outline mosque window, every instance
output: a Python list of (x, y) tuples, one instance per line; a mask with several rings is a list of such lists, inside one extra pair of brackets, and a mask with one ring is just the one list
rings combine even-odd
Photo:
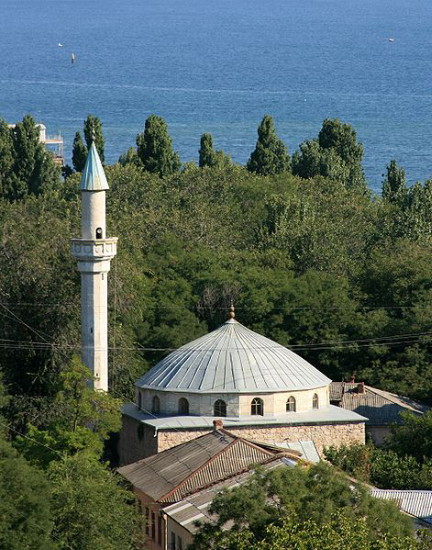
[(313, 409), (318, 409), (319, 407), (319, 399), (317, 394), (314, 394), (313, 397)]
[(189, 405), (188, 400), (184, 398), (180, 398), (178, 404), (178, 410), (179, 414), (186, 415), (190, 414), (189, 413)]
[(296, 410), (296, 401), (294, 397), (292, 396), (290, 396), (287, 401), (286, 404), (286, 412), (295, 412)]
[(259, 415), (263, 416), (264, 412), (264, 404), (262, 399), (258, 398), (254, 398), (251, 403), (251, 415)]
[(142, 396), (140, 390), (138, 393), (138, 409), (140, 409), (141, 411), (142, 405)]
[(221, 400), (217, 400), (214, 404), (214, 416), (225, 417), (226, 417), (227, 411), (227, 407), (225, 401)]
[(103, 235), (103, 232), (101, 227), (98, 227), (96, 230), (96, 239), (102, 239)]
[(155, 414), (159, 414), (160, 412), (160, 400), (158, 396), (153, 396), (152, 407), (152, 413)]

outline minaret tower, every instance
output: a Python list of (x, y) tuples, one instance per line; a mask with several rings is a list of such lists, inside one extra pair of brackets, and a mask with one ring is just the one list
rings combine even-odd
[(81, 201), (81, 238), (72, 239), (71, 244), (72, 255), (78, 260), (78, 269), (81, 274), (81, 316), (82, 338), (82, 361), (92, 372), (94, 376), (94, 389), (108, 391), (108, 319), (107, 296), (107, 280), (111, 259), (117, 254), (117, 237), (106, 238), (106, 229), (105, 198), (108, 183), (94, 141), (90, 148), (85, 167), (80, 181)]

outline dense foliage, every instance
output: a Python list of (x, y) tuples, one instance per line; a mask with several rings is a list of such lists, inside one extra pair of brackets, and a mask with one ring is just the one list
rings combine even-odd
[[(133, 397), (133, 383), (151, 365), (170, 350), (217, 327), (226, 317), (233, 300), (238, 321), (294, 350), (336, 381), (355, 374), (370, 384), (432, 403), (431, 332), (432, 306), (432, 180), (407, 189), (403, 170), (390, 161), (380, 197), (371, 196), (366, 187), (361, 164), (363, 149), (351, 127), (336, 120), (326, 120), (317, 138), (303, 144), (293, 158), (292, 174), (286, 149), (275, 133), (272, 118), (264, 117), (248, 168), (233, 165), (227, 154), (214, 150), (210, 133), (201, 137), (200, 167), (192, 163), (181, 166), (162, 118), (151, 115), (137, 141), (137, 148), (130, 148), (115, 165), (105, 167), (110, 187), (108, 195), (108, 234), (119, 236), (119, 250), (109, 275), (110, 355), (110, 396), (124, 400)], [(88, 484), (89, 503), (118, 498), (127, 506), (121, 488), (111, 497), (113, 478), (101, 459), (108, 432), (119, 428), (113, 420), (118, 403), (88, 393), (80, 367), (73, 358), (80, 348), (79, 275), (69, 249), (70, 238), (80, 233), (79, 173), (61, 182), (59, 172), (39, 141), (37, 127), (29, 116), (12, 129), (0, 122), (0, 294), (1, 338), (0, 371), (11, 399), (1, 405), (10, 438), (14, 439), (15, 451), (6, 440), (1, 451), (9, 469), (14, 459), (29, 474), (29, 502), (40, 485), (40, 494), (67, 474), (70, 484), (61, 495), (52, 493), (47, 506), (39, 509), (42, 525), (68, 548), (75, 544), (109, 549), (108, 539), (86, 538), (67, 529), (77, 501), (84, 498)], [(88, 149), (78, 133), (74, 145), (74, 168), (82, 171)], [(88, 119), (84, 131), (104, 144), (100, 121), (93, 117)], [(118, 512), (118, 531), (105, 535), (115, 542), (126, 523), (123, 512)], [(89, 486), (90, 474), (96, 467), (100, 488)], [(430, 468), (426, 460), (414, 456), (421, 471)], [(417, 451), (430, 458), (428, 439)], [(332, 530), (332, 514), (326, 515), (327, 528)], [(11, 528), (0, 524), (0, 537)], [(22, 537), (26, 536), (29, 524), (22, 524)], [(86, 428), (94, 424), (99, 429), (90, 433)], [(50, 548), (41, 535), (40, 547)], [(317, 521), (313, 515), (298, 522)], [(85, 517), (79, 527), (86, 531)]]
[(344, 446), (337, 448), (331, 447), (325, 450), (325, 456), (331, 463), (359, 479), (384, 489), (432, 490), (432, 411), (427, 411), (424, 415), (418, 415), (407, 412), (402, 413), (404, 424), (392, 426), (391, 434), (387, 439), (384, 448), (376, 447), (372, 444)]
[[(214, 521), (202, 525), (194, 540), (192, 550), (218, 549), (262, 548), (266, 549), (291, 548), (307, 549), (318, 548), (341, 548), (346, 546), (353, 549), (394, 548), (418, 548), (411, 536), (411, 519), (400, 514), (393, 503), (372, 498), (366, 489), (352, 483), (324, 462), (310, 467), (279, 467), (266, 472), (258, 471), (251, 480), (231, 490), (226, 490), (217, 495), (211, 504), (210, 513), (214, 515)], [(350, 540), (357, 529), (356, 538)]]

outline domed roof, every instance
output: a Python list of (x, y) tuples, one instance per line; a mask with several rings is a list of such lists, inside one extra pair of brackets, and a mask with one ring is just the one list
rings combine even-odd
[(135, 383), (137, 387), (164, 391), (218, 393), (258, 393), (313, 389), (329, 385), (331, 381), (308, 362), (287, 348), (247, 328), (233, 319), (230, 319), (219, 328), (181, 347), (164, 358)]

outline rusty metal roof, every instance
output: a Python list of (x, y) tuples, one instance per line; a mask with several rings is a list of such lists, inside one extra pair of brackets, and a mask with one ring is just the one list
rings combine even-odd
[(372, 425), (388, 425), (394, 423), (401, 423), (400, 413), (404, 411), (409, 411), (418, 414), (422, 414), (428, 410), (428, 406), (418, 403), (411, 399), (365, 385), (363, 393), (358, 390), (360, 384), (349, 382), (332, 382), (330, 388), (330, 401), (340, 401), (340, 406), (344, 408), (355, 412), (369, 419), (365, 424)]
[[(172, 519), (193, 534), (199, 529), (196, 522), (205, 523), (215, 518), (209, 514), (210, 505), (217, 494), (223, 489), (232, 489), (239, 486), (248, 481), (254, 472), (250, 470), (241, 474), (234, 476), (227, 480), (218, 483), (208, 488), (195, 493), (173, 504), (168, 505), (164, 508), (164, 512)], [(292, 467), (296, 465), (296, 461), (292, 459), (286, 458), (274, 457), (262, 467), (267, 470), (285, 466)]]
[(277, 392), (318, 388), (329, 385), (331, 381), (308, 362), (287, 348), (243, 326), (234, 319), (230, 319), (214, 331), (183, 346), (170, 354), (151, 369), (136, 383), (137, 387), (155, 389), (162, 391), (218, 393), (222, 392), (243, 393)]
[(81, 179), (80, 184), (80, 191), (100, 191), (109, 189), (108, 183), (106, 177), (103, 167), (94, 142), (91, 145)]
[[(247, 470), (251, 465), (264, 463), (282, 453), (281, 449), (272, 450), (238, 437), (232, 435), (224, 429), (220, 429), (129, 465), (119, 468), (118, 472), (124, 477), (136, 488), (142, 491), (154, 500), (161, 502), (175, 502), (192, 493)], [(299, 453), (295, 451), (287, 451), (288, 455), (298, 459)]]

